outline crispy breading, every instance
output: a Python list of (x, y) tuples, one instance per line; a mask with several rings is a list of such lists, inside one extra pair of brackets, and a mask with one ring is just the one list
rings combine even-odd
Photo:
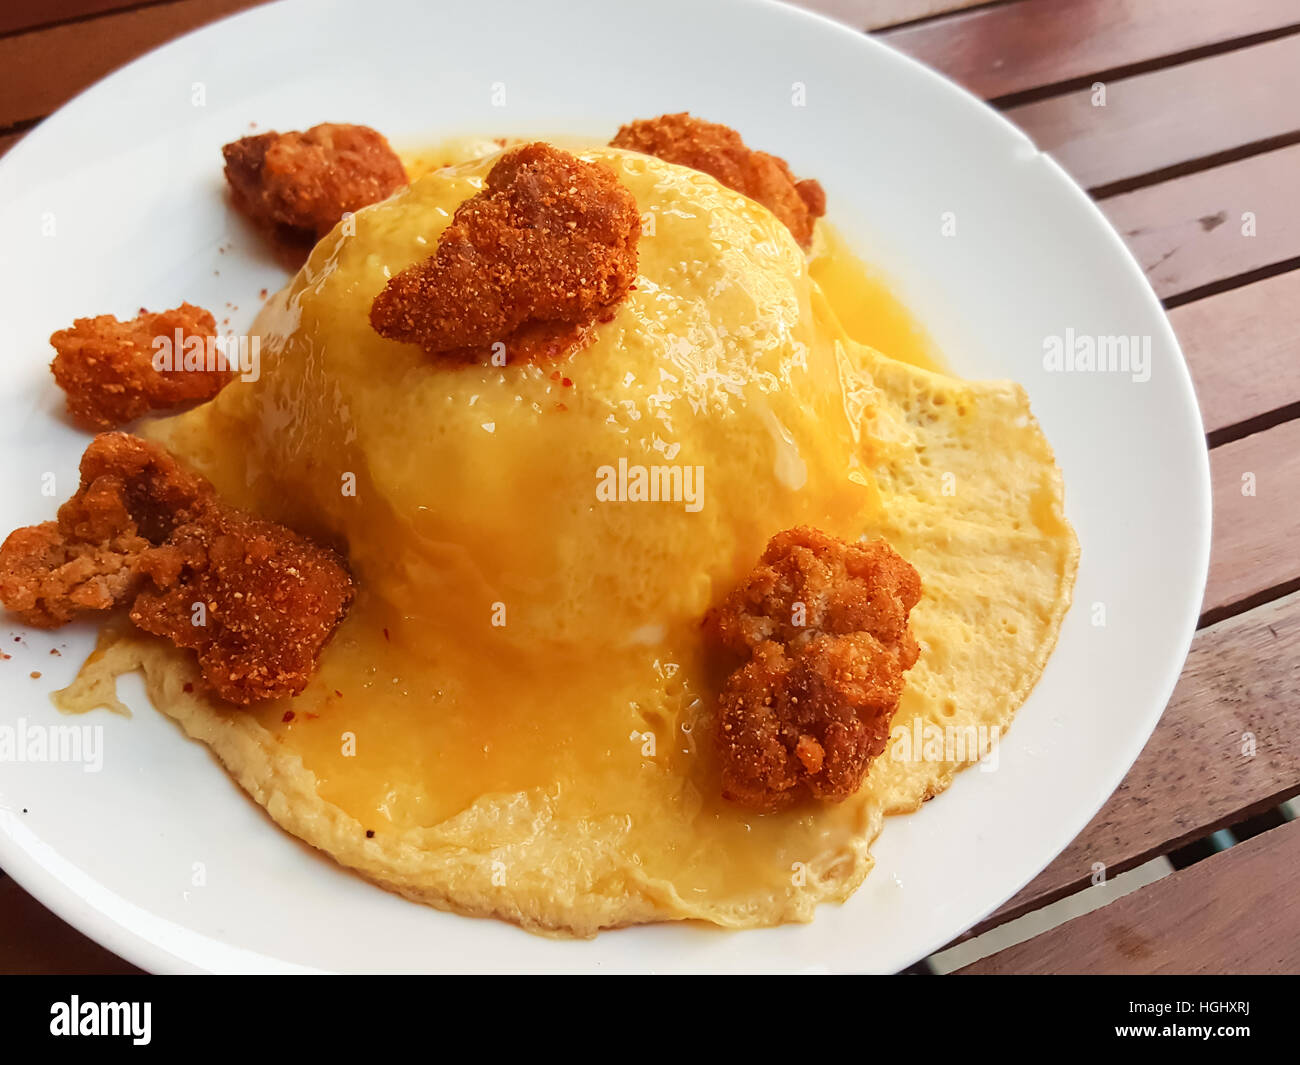
[(401, 161), (381, 134), (366, 126), (325, 123), (301, 132), (270, 132), (246, 137), (224, 146), (225, 172), (235, 204), (274, 239), (294, 244), (311, 243), (327, 234), (345, 214), (382, 200), (409, 182)]
[(640, 218), (635, 199), (606, 166), (582, 160), (543, 142), (507, 150), (489, 172), (483, 190), (460, 205), (439, 240), (435, 255), (392, 276), (371, 307), (370, 320), (376, 331), (387, 338), (421, 345), (426, 352), (464, 361), (490, 358), (493, 344), (504, 343), (506, 361), (523, 361), (560, 353), (587, 339), (594, 324), (609, 315), (636, 279)]
[(908, 613), (919, 599), (922, 584), (916, 570), (883, 540), (849, 543), (810, 527), (796, 527), (774, 535), (751, 573), (707, 619), (719, 643), (741, 656), (768, 640), (797, 645), (820, 633), (841, 635), (868, 631), (884, 644), (898, 644), (903, 658), (914, 658), (915, 645), (907, 630)]
[(352, 595), (352, 579), (338, 555), (283, 527), (220, 504), (209, 481), (185, 469), (162, 447), (125, 433), (105, 433), (95, 437), (81, 458), (81, 487), (59, 510), (58, 520), (13, 531), (0, 548), (0, 601), (29, 625), (56, 628), (80, 612), (102, 610), (134, 600), (129, 616), (140, 628), (197, 651), (204, 680), (224, 699), (241, 705), (300, 692), (314, 671), (318, 655), (344, 615)]
[(774, 535), (753, 571), (704, 622), (712, 640), (734, 656), (749, 656), (726, 680), (720, 695), (715, 733), (722, 766), (723, 796), (755, 810), (780, 809), (808, 796), (838, 802), (857, 791), (872, 760), (884, 749), (903, 688), (903, 673), (916, 663), (919, 648), (908, 628), (908, 616), (922, 595), (919, 574), (884, 541), (851, 544), (805, 526)]
[(796, 180), (784, 159), (748, 148), (737, 131), (724, 125), (707, 122), (683, 112), (633, 122), (622, 126), (611, 142), (612, 147), (636, 151), (708, 173), (721, 183), (768, 207), (789, 229), (800, 245), (806, 248), (810, 246), (815, 220), (825, 214), (825, 193), (818, 181), (812, 179)]
[[(83, 426), (98, 430), (114, 428), (151, 411), (212, 398), (233, 378), (228, 367), (209, 362), (208, 353), (216, 351), (209, 341), (216, 336), (214, 316), (204, 309), (185, 303), (174, 309), (156, 313), (143, 312), (125, 323), (110, 315), (76, 319), (71, 328), (55, 332), (49, 339), (56, 352), (50, 368), (59, 386), (65, 391), (68, 413)], [(194, 338), (203, 344), (203, 359), (186, 361), (185, 345)], [(167, 356), (161, 369), (155, 368), (155, 353)], [(166, 340), (166, 349), (155, 347), (160, 340)]]
[(104, 546), (69, 540), (54, 520), (14, 530), (0, 547), (0, 601), (26, 624), (42, 628), (59, 627), (80, 613), (108, 609), (128, 595), (134, 582), (133, 561), (144, 547), (143, 541)]
[(221, 698), (240, 705), (300, 693), (314, 673), (318, 656), (345, 615), (353, 590), (351, 578), (339, 557), (283, 526), (217, 505), (175, 530), (163, 546), (147, 551), (139, 566), (151, 583), (140, 591), (130, 612), (132, 621), (144, 630), (196, 651), (204, 679)]
[(198, 514), (213, 496), (207, 481), (182, 468), (164, 449), (123, 432), (97, 435), (82, 455), (80, 489), (59, 509), (58, 520), (15, 530), (0, 547), (0, 601), (30, 625), (56, 628), (80, 612), (104, 610), (128, 599), (138, 585), (138, 562), (145, 550), (164, 541), (176, 524)]
[(841, 636), (818, 635), (796, 650), (770, 640), (759, 645), (748, 663), (729, 677), (719, 699), (718, 745), (722, 755), (722, 793), (727, 799), (756, 810), (769, 811), (786, 807), (808, 794), (825, 801), (843, 801), (859, 788), (869, 763), (887, 746), (890, 723), (902, 691), (902, 674), (891, 654), (867, 632)]

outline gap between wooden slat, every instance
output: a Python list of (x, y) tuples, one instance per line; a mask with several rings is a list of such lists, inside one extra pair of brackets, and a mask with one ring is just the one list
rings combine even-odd
[(1160, 298), (1168, 299), (1226, 279), (1289, 261), (1300, 254), (1300, 211), (1295, 210), (1295, 192), (1300, 174), (1300, 144), (1131, 192), (1103, 202), (1099, 205), (1137, 257)]
[(112, 13), (148, 6), (167, 0), (5, 0), (5, 6), (0, 12), (0, 37), (50, 28), (56, 25), (93, 18)]
[(1300, 576), (1300, 491), (1300, 420), (1293, 420), (1211, 450), (1210, 459), (1214, 501), (1214, 535), (1207, 588), (1202, 611), (1213, 618), (1235, 604), (1248, 602), (1269, 589), (1285, 587)]
[(791, 4), (814, 11), (861, 30), (871, 30), (945, 17), (955, 12), (982, 6), (993, 6), (1011, 3), (1024, 3), (1028, 0), (786, 0)]
[(1277, 40), (1136, 77), (1106, 83), (1104, 106), (1094, 103), (1101, 96), (1086, 89), (1008, 110), (1007, 115), (1079, 182), (1099, 195), (1122, 191), (1123, 183), (1138, 180), (1150, 183), (1172, 169), (1206, 168), (1210, 162), (1300, 140), (1300, 37), (1300, 32)]
[[(1300, 534), (1300, 421), (1295, 419), (1211, 451), (1215, 530), (1204, 607), (1204, 629), (1197, 635), (1175, 695), (1138, 762), (1102, 812), (1038, 878), (969, 934), (993, 927), (1085, 887), (1095, 860), (1118, 873), (1300, 793), (1300, 749), (1290, 744), (1272, 764), (1276, 773), (1260, 776), (1267, 763), (1250, 763), (1256, 774), (1216, 780), (1222, 750), (1205, 741), (1205, 729), (1221, 724), (1224, 716), (1257, 708), (1283, 724), (1300, 698), (1300, 587), (1295, 546)], [(1185, 826), (1182, 833), (1167, 839), (1169, 823)], [(1200, 778), (1197, 789), (1186, 788), (1186, 781)]]
[(1300, 269), (1291, 271), (1171, 309), (1168, 316), (1177, 335), (1192, 376), (1210, 444), (1215, 446), (1266, 428), (1286, 418), (1255, 422), (1300, 402)]
[[(1300, 792), (1300, 747), (1294, 743), (1290, 715), (1300, 699), (1300, 595), (1294, 594), (1198, 632), (1170, 703), (1138, 760), (1100, 812), (1070, 845), (1025, 888), (967, 934), (974, 935), (1088, 887), (1095, 862), (1103, 863), (1108, 878), (1244, 818), (1274, 806)], [(1254, 756), (1243, 753), (1247, 733), (1254, 737)]]
[(888, 43), (934, 67), (978, 95), (1010, 103), (1009, 96), (1031, 90), (1053, 92), (1073, 83), (1135, 71), (1142, 63), (1173, 63), (1206, 48), (1232, 48), (1263, 35), (1282, 32), (1300, 23), (1300, 12), (1293, 0), (1130, 0), (1031, 0), (1025, 3), (972, 10), (936, 22), (890, 30), (879, 35)]
[(1150, 185), (1167, 181), (1219, 166), (1245, 159), (1249, 157), (1300, 143), (1300, 129), (1245, 144), (1220, 152), (1194, 158), (1163, 168), (1106, 184), (1088, 188), (1089, 195), (1100, 201)]
[[(1300, 907), (1295, 906), (1295, 882), (1300, 873), (1300, 823), (1291, 821), (1157, 881), (1114, 902), (958, 970), (958, 975), (1001, 974), (1123, 973), (1140, 975), (1230, 973), (1293, 973), (1300, 968)], [(1198, 1023), (1235, 1024), (1229, 1017), (1212, 1022), (1204, 1018)]]
[(142, 53), (212, 20), (255, 5), (261, 0), (177, 0), (0, 39), (0, 128), (49, 114), (70, 97)]

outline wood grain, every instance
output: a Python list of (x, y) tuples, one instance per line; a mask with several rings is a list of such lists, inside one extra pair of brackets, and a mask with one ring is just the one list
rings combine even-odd
[[(1300, 183), (1300, 144), (1265, 153), (1120, 195), (1103, 202), (1101, 208), (1134, 252), (1159, 296), (1169, 298), (1188, 293), (1202, 286), (1300, 256), (1300, 212), (1296, 208), (1296, 190)], [(1254, 216), (1255, 236), (1242, 232), (1247, 211)]]
[(1300, 403), (1300, 269), (1175, 308), (1169, 315), (1192, 373), (1207, 432), (1213, 434), (1268, 412)]
[(1300, 580), (1300, 420), (1293, 420), (1214, 449), (1210, 456), (1214, 496), (1214, 531), (1208, 584), (1203, 607), (1206, 614), (1250, 600), (1260, 592)]
[[(1295, 883), (1300, 874), (1300, 822), (1287, 823), (1153, 883), (1117, 901), (959, 970), (959, 974), (1058, 974), (1075, 973), (1152, 974), (1292, 973), (1300, 971), (1300, 906), (1296, 906)], [(1212, 1022), (1232, 1025), (1232, 1018)]]
[[(815, 11), (859, 29), (872, 30), (957, 11), (988, 3), (990, 0), (786, 0), (794, 5)], [(1020, 0), (1015, 6), (1027, 4), (1030, 0)]]
[[(1065, 896), (1089, 885), (1094, 863), (1103, 863), (1108, 878), (1300, 793), (1300, 746), (1294, 742), (1291, 718), (1300, 702), (1300, 594), (1293, 594), (1201, 631), (1195, 638), (1184, 671), (1162, 719), (1129, 774), (1086, 829), (1035, 879), (972, 932), (979, 933)], [(1242, 752), (1253, 736), (1254, 754)]]
[(0, 880), (0, 974), (11, 975), (60, 974), (132, 974), (140, 971), (76, 931), (24, 892), (12, 878), (5, 877)]
[(7, 153), (11, 147), (21, 139), (26, 131), (18, 132), (0, 135), (0, 157)]
[[(139, 55), (179, 35), (221, 17), (254, 6), (266, 0), (179, 0), (171, 3), (159, 3), (0, 38), (0, 128), (47, 115), (72, 96)], [(973, 6), (983, 0), (803, 0), (798, 4), (866, 30)], [(57, 22), (73, 15), (124, 6), (111, 0), (72, 2), (56, 3), (42, 22)], [(36, 0), (22, 0), (12, 19), (12, 29), (35, 15)]]
[[(982, 927), (995, 925), (1084, 886), (1098, 860), (1112, 875), (1300, 792), (1300, 750), (1288, 738), (1286, 715), (1300, 699), (1300, 592), (1256, 607), (1200, 632), (1169, 708), (1139, 761), (1104, 809), (1060, 857)], [(801, 5), (869, 30), (952, 12), (957, 14), (888, 31), (883, 38), (986, 96), (997, 97), (1147, 65), (1152, 61), (1280, 30), (1300, 21), (1296, 0), (1029, 0), (981, 5), (979, 0), (802, 0)], [(1087, 186), (1102, 186), (1300, 131), (1300, 40), (1297, 34), (1110, 81), (1106, 108), (1094, 108), (1083, 92), (1013, 108), (1008, 113)], [(1300, 215), (1293, 201), (1300, 179), (1300, 146), (1271, 151), (1111, 198), (1103, 206), (1135, 251), (1161, 297), (1175, 297), (1300, 255)], [(140, 6), (117, 0), (13, 0), (1, 15), (0, 127), (38, 118), (108, 72), (158, 44), (257, 0), (184, 0)], [(1178, 307), (1171, 314), (1198, 386), (1208, 431), (1215, 432), (1300, 401), (1300, 270)], [(1293, 830), (1277, 869), (1241, 847), (1131, 896), (1135, 917), (1119, 911), (1130, 898), (1071, 924), (971, 968), (976, 971), (1054, 971), (1077, 962), (1082, 970), (1130, 962), (1143, 971), (1158, 965), (1238, 960), (1231, 899), (1201, 899), (1181, 885), (1155, 902), (1141, 901), (1157, 888), (1235, 855), (1260, 882), (1300, 873)], [(1216, 534), (1206, 609), (1225, 611), (1300, 578), (1300, 503), (1289, 494), (1300, 481), (1300, 420), (1276, 426), (1213, 450)], [(11, 879), (0, 877), (0, 972), (128, 972), (136, 970), (75, 932), (22, 892)], [(1180, 927), (1206, 926), (1194, 957), (1178, 958)], [(1256, 212), (1257, 236), (1242, 236), (1240, 213)], [(83, 20), (23, 34), (12, 31), (74, 17)], [(1241, 495), (1242, 473), (1256, 474), (1256, 496)], [(1255, 736), (1255, 756), (1240, 754), (1243, 735)], [(1269, 909), (1274, 896), (1256, 893), (1255, 912)], [(22, 136), (0, 134), (0, 155)], [(1255, 952), (1259, 964), (1275, 964), (1278, 956)]]
[[(1232, 151), (1241, 147), (1297, 134), (1300, 129), (1300, 34), (1107, 84), (1104, 106), (1094, 106), (1091, 88), (1009, 109), (1006, 116), (1027, 132), (1040, 149), (1049, 153), (1086, 188), (1098, 188)], [(1300, 5), (1293, 5), (1298, 18)]]
[(1112, 71), (1300, 23), (1300, 10), (1292, 0), (1085, 0), (1034, 0), (1025, 3), (989, 7), (930, 23), (890, 31), (881, 35), (888, 43), (938, 69), (978, 95), (993, 98)]
[(4, 6), (0, 8), (0, 34), (8, 34), (39, 26), (46, 26), (141, 5), (141, 0), (5, 0)]
[(140, 54), (196, 27), (255, 4), (260, 0), (179, 0), (0, 39), (0, 127), (45, 116), (80, 91)]

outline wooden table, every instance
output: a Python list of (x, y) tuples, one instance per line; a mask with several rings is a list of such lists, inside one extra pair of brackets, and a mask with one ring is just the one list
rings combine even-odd
[[(1086, 887), (1096, 862), (1111, 876), (1266, 812), (1300, 792), (1300, 747), (1288, 718), (1300, 701), (1300, 0), (805, 0), (806, 5), (875, 34), (991, 101), (1088, 188), (1139, 259), (1171, 316), (1196, 383), (1210, 444), (1215, 506), (1213, 552), (1201, 624), (1183, 675), (1157, 731), (1125, 781), (1085, 831), (1034, 881), (974, 931), (991, 928)], [(1300, 823), (1281, 823), (1088, 914), (976, 963), (964, 973), (1300, 971)], [(155, 4), (115, 0), (8, 0), (0, 15), (0, 152), (83, 87), (142, 52), (207, 21), (253, 5), (249, 0), (177, 0)], [(0, 873), (0, 972), (135, 971), (52, 916)], [(1240, 218), (1248, 210), (1256, 219), (1255, 235), (1243, 236)], [(1106, 106), (1091, 106), (1093, 85), (1106, 85)], [(1256, 495), (1240, 490), (1246, 473), (1255, 474)], [(1254, 737), (1255, 755), (1242, 754), (1245, 734)]]

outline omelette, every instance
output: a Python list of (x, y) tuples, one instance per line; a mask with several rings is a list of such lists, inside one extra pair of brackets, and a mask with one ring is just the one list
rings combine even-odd
[[(503, 918), (540, 933), (581, 936), (636, 923), (693, 919), (735, 929), (811, 920), (819, 902), (846, 900), (871, 869), (870, 847), (887, 816), (914, 811), (975, 759), (936, 737), (1000, 735), (1041, 674), (1071, 599), (1079, 548), (1064, 514), (1062, 476), (1019, 384), (963, 381), (928, 363), (904, 315), (870, 333), (871, 280), (843, 269), (844, 250), (821, 222), (809, 255), (768, 208), (697, 170), (610, 146), (574, 149), (610, 169), (635, 199), (642, 223), (635, 284), (586, 345), (554, 359), (509, 366), (440, 362), (371, 328), (369, 308), (394, 275), (428, 257), (459, 205), (482, 190), (498, 149), (486, 144), (353, 215), (324, 235), (287, 287), (267, 300), (253, 328), (263, 352), (259, 379), (226, 387), (210, 402), (143, 428), (236, 505), (346, 550), (357, 596), (302, 693), (236, 710), (207, 694), (192, 655), (135, 629), (112, 625), (60, 704), (73, 711), (111, 704), (115, 676), (139, 669), (155, 706), (203, 744), (280, 826), (367, 878), (410, 899), (462, 914)], [(918, 571), (924, 590), (910, 617), (920, 656), (907, 675), (887, 747), (849, 798), (758, 813), (722, 798), (711, 732), (721, 677), (701, 636), (701, 618), (746, 575), (774, 533), (804, 525), (851, 542), (882, 539)]]

